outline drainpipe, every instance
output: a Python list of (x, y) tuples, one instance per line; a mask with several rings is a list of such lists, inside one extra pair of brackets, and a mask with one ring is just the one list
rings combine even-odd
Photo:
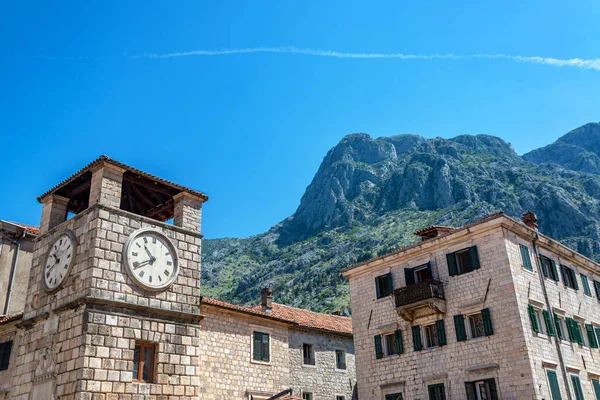
[(13, 287), (14, 281), (20, 249), (21, 241), (26, 235), (26, 233), (24, 230), (23, 233), (19, 239), (15, 240), (10, 238), (2, 233), (2, 237), (13, 243), (16, 247), (15, 248), (15, 252), (13, 258), (9, 282), (9, 286), (5, 301), (5, 305), (3, 313), (4, 316), (8, 315), (8, 313)]
[[(535, 235), (532, 241), (533, 248), (535, 255), (535, 260), (541, 285), (546, 306), (551, 314), (551, 322), (554, 323), (554, 318), (552, 309), (545, 284), (545, 280), (542, 272), (542, 268), (540, 264), (540, 255), (536, 243), (539, 239), (539, 234), (535, 231)], [(554, 341), (558, 356), (560, 369), (562, 374), (567, 394), (568, 399), (572, 400), (568, 376), (565, 366), (561, 348), (560, 345), (560, 339), (556, 333), (553, 341)]]

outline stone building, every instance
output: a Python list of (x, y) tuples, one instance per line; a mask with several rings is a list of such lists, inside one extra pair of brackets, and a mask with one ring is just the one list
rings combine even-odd
[(422, 238), (421, 242), (347, 268), (343, 272), (350, 282), (359, 395), (360, 399), (547, 399), (600, 399), (600, 265), (537, 231), (537, 220), (532, 212), (525, 214), (523, 223), (498, 212), (461, 228), (433, 226), (415, 233)]
[[(20, 400), (113, 400), (169, 399), (174, 400), (211, 399), (265, 399), (277, 394), (299, 394), (308, 399), (349, 399), (355, 382), (350, 319), (307, 312), (271, 303), (271, 294), (267, 291), (260, 309), (236, 306), (200, 297), (200, 270), (202, 205), (208, 198), (202, 193), (164, 180), (102, 156), (38, 198), (43, 205), (39, 233), (28, 252), (23, 244), (20, 259), (24, 266), (15, 275), (10, 315), (0, 318), (0, 356), (5, 368), (0, 370), (0, 396)], [(295, 349), (289, 345), (296, 332), (304, 332), (317, 351), (317, 360), (322, 360), (327, 376), (293, 375)], [(346, 370), (327, 369), (337, 350), (345, 349)], [(9, 228), (20, 232), (17, 225), (2, 224), (3, 231)], [(304, 323), (304, 319), (322, 321), (324, 325)], [(5, 274), (4, 259), (0, 259), (0, 274)], [(335, 381), (342, 381), (344, 386), (336, 386)], [(3, 286), (1, 296), (8, 296)]]

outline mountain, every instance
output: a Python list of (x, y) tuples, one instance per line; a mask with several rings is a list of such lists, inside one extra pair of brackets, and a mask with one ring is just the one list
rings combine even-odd
[[(417, 135), (401, 135), (374, 139), (366, 134), (350, 134), (327, 153), (313, 180), (307, 188), (295, 213), (263, 234), (243, 239), (217, 239), (203, 241), (202, 293), (236, 303), (252, 303), (257, 301), (262, 286), (271, 286), (278, 302), (325, 312), (349, 307), (348, 285), (340, 273), (341, 269), (358, 261), (384, 253), (417, 240), (411, 233), (430, 224), (459, 226), (499, 210), (518, 218), (528, 209), (538, 214), (541, 231), (587, 256), (600, 260), (600, 176), (576, 161), (584, 148), (591, 161), (600, 149), (600, 131), (597, 124), (588, 124), (569, 133), (550, 145), (521, 157), (503, 139), (485, 135), (464, 135), (451, 139), (426, 139)], [(557, 144), (570, 148), (570, 156), (558, 150), (547, 149)], [(553, 152), (561, 154), (560, 163)]]
[(524, 159), (536, 164), (549, 163), (553, 163), (558, 164), (570, 169), (578, 171), (596, 174), (600, 174), (600, 123), (590, 123), (571, 131), (553, 143), (542, 148), (531, 151), (523, 156)]

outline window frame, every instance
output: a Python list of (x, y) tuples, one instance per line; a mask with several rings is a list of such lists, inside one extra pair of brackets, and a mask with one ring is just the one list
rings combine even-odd
[[(435, 383), (437, 384), (433, 384), (427, 385), (428, 399), (431, 400), (439, 400), (446, 399), (445, 387), (445, 383)], [(442, 393), (442, 397), (441, 399), (438, 395), (437, 389), (441, 389)], [(432, 389), (437, 392), (434, 393), (434, 397), (432, 399), (432, 395), (431, 391)]]
[(544, 254), (539, 254), (539, 258), (541, 263), (542, 271), (542, 275), (546, 278), (556, 282), (560, 282), (560, 273), (558, 272), (558, 268), (555, 261), (550, 257)]
[(393, 393), (389, 393), (384, 395), (384, 400), (395, 400), (399, 399), (402, 400), (403, 398), (403, 393), (401, 392), (397, 392)]
[(485, 330), (485, 326), (481, 336), (474, 336), (472, 331), (471, 322), (471, 318), (474, 316), (478, 315), (481, 319), (482, 327), (484, 323), (483, 315), (480, 309), (478, 312), (476, 312), (470, 313), (465, 315), (465, 324), (467, 328), (467, 340), (471, 340), (478, 339), (482, 337), (486, 337)]
[[(435, 321), (433, 324), (423, 325), (422, 333), (423, 337), (422, 343), (423, 345), (423, 349), (431, 349), (439, 347), (439, 340), (437, 328)], [(432, 332), (431, 338), (435, 338), (435, 344), (431, 345), (429, 336), (427, 333), (428, 331)]]
[(10, 340), (6, 340), (5, 342), (0, 343), (0, 371), (8, 370), (8, 369), (10, 365), (10, 360), (12, 353), (13, 341), (11, 338)]
[(312, 392), (307, 392), (303, 391), (302, 394), (302, 396), (303, 400), (312, 400), (314, 399), (313, 394)]
[[(522, 268), (527, 271), (530, 272), (534, 272), (534, 268), (532, 260), (533, 259), (531, 251), (528, 245), (520, 242), (518, 244), (520, 252), (522, 264)], [(524, 259), (526, 253), (527, 257), (527, 260)]]
[(563, 264), (560, 264), (561, 271), (563, 276), (563, 283), (566, 287), (574, 290), (578, 290), (578, 285), (576, 276), (577, 274), (575, 270), (574, 269)]
[[(449, 276), (459, 276), (473, 272), (481, 268), (478, 246), (474, 245), (472, 246), (464, 247), (446, 254), (446, 258)], [(469, 265), (469, 269), (466, 270), (462, 254), (466, 254), (465, 260), (468, 260)]]
[[(251, 355), (250, 360), (254, 363), (267, 364), (271, 364), (272, 354), (272, 349), (271, 332), (261, 329), (255, 328), (251, 330), (251, 335), (250, 339), (251, 343)], [(264, 355), (262, 352), (263, 349), (261, 348), (261, 355), (262, 355), (260, 360), (254, 358), (255, 354), (254, 347), (255, 349), (254, 338), (256, 332), (262, 335), (266, 335), (268, 338), (268, 345), (269, 349), (268, 360), (263, 359)], [(261, 341), (262, 344), (262, 338)]]
[[(561, 340), (564, 341), (568, 342), (569, 341), (568, 336), (568, 332), (566, 324), (566, 317), (553, 311), (552, 313), (554, 316), (555, 329), (556, 337)], [(557, 319), (560, 326), (560, 335), (556, 327), (556, 323)]]
[[(391, 332), (382, 334), (383, 343), (384, 357), (393, 357), (399, 355), (397, 348), (396, 338), (395, 331)], [(388, 342), (388, 337), (391, 337), (391, 344), (389, 343)], [(390, 351), (390, 346), (393, 350)]]
[[(481, 394), (481, 390), (482, 386), (485, 391), (485, 398), (490, 399), (494, 398), (494, 391), (497, 398), (498, 394), (498, 391), (496, 383), (494, 378), (488, 378), (486, 379), (481, 379), (474, 381), (465, 382), (465, 388), (467, 396), (467, 400), (476, 400), (482, 398)], [(471, 387), (475, 396), (475, 399), (471, 399), (469, 396), (469, 385), (473, 385)]]
[[(549, 393), (551, 398), (550, 400), (561, 400), (562, 396), (560, 390), (560, 383), (558, 377), (558, 375), (555, 369), (545, 368), (546, 374), (546, 379), (548, 386)], [(559, 399), (554, 399), (554, 396), (552, 392), (552, 385), (550, 381), (550, 374), (554, 374), (553, 375), (556, 380), (556, 388), (558, 389)]]
[(590, 281), (589, 277), (585, 274), (580, 272), (579, 274), (582, 282), (583, 290), (585, 295), (589, 297), (593, 297), (591, 290), (589, 281)]
[[(316, 366), (316, 358), (315, 345), (312, 343), (306, 343), (306, 342), (302, 344), (303, 364), (303, 366), (308, 366), (312, 367)], [(307, 355), (305, 351), (308, 347), (309, 350), (308, 359), (309, 362), (307, 362)]]
[[(348, 366), (347, 367), (346, 358), (346, 350), (344, 349), (336, 349), (334, 350), (335, 354), (335, 369), (341, 371), (346, 371)], [(342, 353), (340, 354), (342, 354), (344, 368), (339, 368), (340, 364), (338, 358), (338, 354)]]
[[(138, 372), (137, 377), (133, 376), (133, 369), (132, 370), (132, 382), (150, 383), (154, 383), (154, 375), (156, 355), (156, 343), (141, 341), (136, 341), (134, 349), (138, 347), (140, 348), (140, 359), (138, 363)], [(147, 362), (145, 359), (145, 349), (150, 348), (152, 349), (151, 363), (148, 381), (143, 379), (143, 370)], [(134, 358), (133, 368), (135, 367), (135, 360)]]

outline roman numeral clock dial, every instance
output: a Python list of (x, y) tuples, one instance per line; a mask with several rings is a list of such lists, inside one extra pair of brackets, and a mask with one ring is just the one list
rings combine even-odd
[(65, 281), (70, 272), (72, 266), (74, 262), (76, 245), (77, 245), (76, 238), (72, 231), (66, 230), (60, 234), (56, 240), (50, 245), (43, 268), (43, 281), (45, 289), (50, 292), (57, 290)]
[(178, 271), (178, 261), (175, 247), (171, 241), (163, 234), (159, 231), (152, 229), (141, 229), (131, 234), (124, 248), (123, 252), (125, 267), (129, 275), (138, 285), (147, 290), (157, 291), (165, 289), (171, 285), (176, 278)]

